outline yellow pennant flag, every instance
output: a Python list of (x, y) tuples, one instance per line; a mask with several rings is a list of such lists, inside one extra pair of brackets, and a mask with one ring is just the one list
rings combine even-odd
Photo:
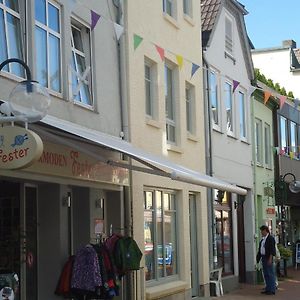
[(290, 151), (289, 155), (291, 160), (292, 159), (294, 158), (294, 152)]
[(271, 95), (271, 93), (267, 91), (264, 91), (264, 105), (265, 103), (265, 106), (268, 101)]
[(183, 64), (183, 56), (180, 55), (176, 55), (176, 59), (180, 69), (182, 68)]

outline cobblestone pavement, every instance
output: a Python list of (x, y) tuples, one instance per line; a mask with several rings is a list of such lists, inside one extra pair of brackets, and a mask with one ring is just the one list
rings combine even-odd
[(219, 298), (215, 297), (211, 297), (211, 299), (232, 300), (239, 300), (262, 299), (270, 299), (299, 300), (300, 298), (300, 269), (296, 270), (292, 269), (288, 269), (288, 278), (279, 281), (279, 286), (276, 295), (267, 295), (261, 294), (262, 289), (263, 285), (255, 285), (241, 284), (239, 289), (236, 290), (224, 295), (224, 296)]

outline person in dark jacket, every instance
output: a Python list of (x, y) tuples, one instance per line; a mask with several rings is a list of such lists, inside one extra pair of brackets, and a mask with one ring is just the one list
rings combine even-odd
[(264, 276), (266, 285), (265, 291), (261, 292), (267, 295), (274, 295), (275, 293), (276, 288), (275, 281), (275, 275), (273, 265), (273, 258), (276, 254), (275, 241), (274, 237), (270, 234), (268, 226), (264, 225), (263, 224), (260, 228), (260, 229), (263, 239), (260, 241), (256, 260), (258, 264), (261, 259), (262, 261), (263, 272)]

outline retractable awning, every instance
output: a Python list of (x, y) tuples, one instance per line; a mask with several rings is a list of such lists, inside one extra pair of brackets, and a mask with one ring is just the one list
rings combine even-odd
[[(78, 137), (83, 138), (97, 145), (114, 150), (127, 155), (137, 161), (144, 164), (147, 168), (135, 166), (131, 164), (126, 164), (109, 160), (106, 161), (107, 164), (122, 166), (122, 167), (152, 174), (168, 177), (174, 180), (221, 190), (243, 195), (247, 195), (247, 190), (210, 176), (192, 170), (180, 165), (176, 164), (165, 158), (147, 152), (135, 146), (128, 142), (121, 139), (95, 130), (89, 129), (77, 124), (48, 115), (40, 122), (55, 128)], [(45, 129), (32, 125), (32, 129), (42, 133), (51, 134)], [(54, 138), (60, 139), (58, 137), (52, 134)], [(62, 143), (64, 142), (64, 138), (60, 138)], [(86, 151), (82, 147), (81, 151)]]

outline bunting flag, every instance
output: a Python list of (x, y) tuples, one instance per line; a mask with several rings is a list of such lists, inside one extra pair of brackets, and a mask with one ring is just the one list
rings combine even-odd
[(233, 80), (233, 94), (238, 86), (239, 86), (240, 82), (236, 81), (237, 80)]
[(285, 154), (285, 150), (284, 149), (280, 149), (279, 154), (280, 155), (284, 155)]
[(200, 67), (200, 66), (194, 63), (192, 63), (191, 75), (191, 79), (193, 76), (197, 71)]
[(165, 50), (159, 46), (157, 45), (155, 45), (156, 49), (160, 56), (162, 60), (163, 61), (165, 57)]
[(281, 110), (283, 106), (287, 98), (287, 97), (282, 95), (280, 96), (279, 97), (279, 106)]
[(294, 157), (294, 152), (290, 151), (289, 153), (290, 159), (293, 159)]
[(124, 27), (116, 23), (114, 23), (115, 35), (116, 33), (117, 40), (119, 40), (124, 31)]
[(183, 64), (183, 56), (180, 55), (176, 55), (176, 59), (180, 69), (182, 68)]
[(279, 153), (279, 147), (273, 147), (273, 153), (278, 155)]
[(134, 37), (134, 50), (138, 49), (137, 48), (141, 43), (143, 39), (142, 37), (136, 34), (135, 33), (133, 39)]
[(268, 101), (271, 95), (272, 94), (268, 91), (264, 91), (264, 105), (265, 103), (265, 106)]
[(295, 100), (294, 98), (294, 108), (297, 109), (299, 105), (300, 101), (297, 97)]
[(257, 88), (251, 85), (248, 90), (249, 95), (250, 97)]
[(92, 32), (95, 27), (101, 16), (95, 12), (96, 11), (91, 10), (91, 31), (92, 29)]

